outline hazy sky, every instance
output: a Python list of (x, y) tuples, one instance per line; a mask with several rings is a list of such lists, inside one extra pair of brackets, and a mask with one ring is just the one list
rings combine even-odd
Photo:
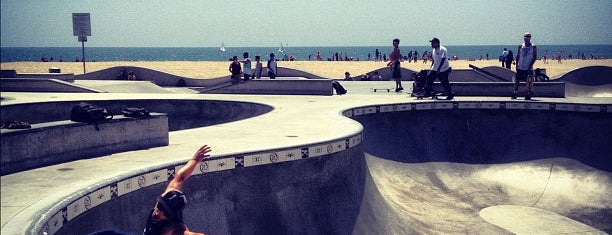
[(338, 0), (300, 0), (294, 1), (274, 0), (235, 0), (231, 1), (199, 0), (0, 0), (1, 14), (1, 46), (77, 47), (81, 45), (73, 35), (72, 26), (72, 13), (91, 13), (92, 36), (88, 38), (87, 47), (215, 47), (224, 42), (227, 47), (237, 46), (278, 46), (281, 41), (289, 46), (368, 46), (391, 45), (392, 38), (401, 38), (401, 45), (428, 45), (428, 40), (435, 36), (447, 45), (513, 45), (521, 42), (523, 32), (530, 31), (536, 44), (612, 44), (612, 0), (515, 0), (511, 1), (493, 0), (395, 0), (391, 1), (369, 0), (360, 1)]

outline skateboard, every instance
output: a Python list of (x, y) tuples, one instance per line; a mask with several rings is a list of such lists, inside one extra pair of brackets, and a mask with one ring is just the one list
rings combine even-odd
[(389, 92), (394, 88), (372, 88), (370, 89), (374, 92), (376, 92), (380, 90), (387, 90), (385, 91)]
[(429, 95), (425, 95), (422, 93), (411, 93), (411, 96), (416, 97), (418, 101), (419, 100), (426, 98), (429, 98), (437, 100), (441, 99), (440, 96), (446, 96), (442, 93), (436, 93)]

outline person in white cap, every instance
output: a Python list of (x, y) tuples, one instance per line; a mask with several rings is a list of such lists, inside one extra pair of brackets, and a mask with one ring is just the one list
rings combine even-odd
[(526, 100), (530, 100), (533, 95), (533, 89), (534, 73), (533, 66), (536, 60), (537, 56), (537, 49), (536, 45), (531, 42), (531, 34), (527, 31), (524, 35), (524, 42), (518, 46), (516, 61), (516, 75), (514, 81), (514, 91), (511, 99), (516, 99), (518, 91), (519, 83), (521, 81), (526, 81), (526, 86), (527, 92), (525, 98)]

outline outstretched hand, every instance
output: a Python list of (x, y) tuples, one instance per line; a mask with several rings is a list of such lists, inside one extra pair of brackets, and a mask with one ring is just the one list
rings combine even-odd
[(211, 148), (209, 146), (205, 145), (204, 145), (194, 154), (193, 159), (194, 160), (198, 162), (200, 162), (204, 160), (205, 158), (210, 157), (210, 154), (207, 154), (211, 152)]

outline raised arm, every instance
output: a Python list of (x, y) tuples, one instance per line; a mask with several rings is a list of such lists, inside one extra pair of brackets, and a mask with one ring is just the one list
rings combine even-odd
[(191, 175), (197, 164), (204, 160), (206, 158), (210, 156), (211, 148), (206, 145), (201, 147), (187, 163), (187, 164), (180, 169), (176, 172), (174, 177), (165, 190), (164, 194), (169, 191), (174, 190), (182, 190), (183, 185), (186, 181)]

